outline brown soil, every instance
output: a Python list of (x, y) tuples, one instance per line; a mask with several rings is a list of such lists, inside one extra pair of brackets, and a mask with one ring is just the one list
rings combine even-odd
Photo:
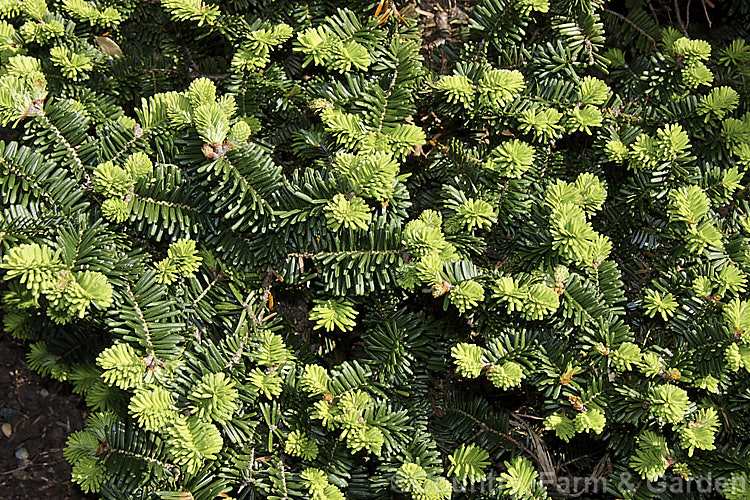
[(87, 412), (80, 396), (71, 393), (67, 385), (39, 376), (28, 368), (25, 361), (26, 346), (18, 342), (3, 339), (0, 343), (0, 385), (3, 389), (0, 396), (0, 424), (10, 424), (11, 435), (7, 438), (4, 432), (0, 435), (0, 498), (5, 500), (26, 499), (87, 499), (71, 481), (71, 468), (64, 458), (62, 452), (68, 435), (72, 432), (83, 428)]

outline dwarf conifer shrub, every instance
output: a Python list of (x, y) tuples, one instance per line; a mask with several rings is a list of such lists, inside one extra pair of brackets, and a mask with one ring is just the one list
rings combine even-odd
[(0, 0), (0, 125), (11, 140), (0, 142), (0, 240), (3, 331), (29, 344), (28, 365), (43, 375), (68, 382), (92, 410), (85, 428), (70, 434), (64, 454), (81, 489), (104, 498), (313, 498), (550, 498), (564, 496), (570, 476), (601, 480), (596, 495), (620, 498), (669, 498), (673, 491), (651, 484), (662, 479), (685, 489), (692, 478), (721, 478), (724, 484), (705, 494), (737, 499), (750, 496), (750, 343), (748, 167), (750, 163), (750, 48), (745, 41), (749, 14), (742, 2), (726, 6), (734, 20), (720, 36), (692, 25), (670, 24), (666, 5), (630, 6), (626, 12), (596, 0), (487, 0), (466, 6), (471, 16), (446, 44), (425, 43), (416, 12), (393, 2), (165, 1), (160, 2)]

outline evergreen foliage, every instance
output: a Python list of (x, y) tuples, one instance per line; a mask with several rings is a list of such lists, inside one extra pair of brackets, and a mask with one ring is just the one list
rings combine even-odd
[(64, 455), (81, 490), (107, 498), (361, 499), (550, 498), (565, 496), (556, 477), (604, 477), (602, 498), (670, 498), (648, 481), (711, 476), (727, 479), (726, 499), (746, 498), (750, 491), (750, 301), (746, 295), (750, 261), (750, 48), (745, 41), (750, 13), (742, 1), (729, 2), (731, 37), (688, 24), (664, 2), (626, 2), (624, 10), (600, 0), (486, 0), (474, 2), (465, 28), (442, 44), (423, 43), (423, 25), (402, 3), (257, 0), (165, 0), (161, 2), (0, 0), (0, 125), (12, 140), (0, 141), (0, 264), (4, 334), (29, 343), (29, 367), (72, 386), (92, 410), (85, 428), (70, 435)]

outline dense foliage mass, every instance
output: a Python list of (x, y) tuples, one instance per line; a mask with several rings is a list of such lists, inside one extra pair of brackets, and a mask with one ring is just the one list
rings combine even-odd
[(70, 382), (92, 410), (86, 428), (71, 435), (64, 453), (82, 490), (107, 498), (442, 499), (453, 498), (558, 497), (576, 493), (623, 498), (669, 498), (708, 477), (712, 487), (690, 495), (750, 498), (750, 301), (747, 294), (750, 265), (750, 47), (746, 43), (750, 12), (745, 2), (723, 2), (721, 16), (705, 0), (680, 13), (678, 3), (625, 1), (621, 11), (601, 0), (487, 0), (466, 6), (468, 19), (437, 10), (409, 9), (397, 2), (131, 0), (0, 0), (0, 125), (7, 140), (0, 143), (0, 247), (4, 333), (29, 342), (28, 364), (42, 374)]

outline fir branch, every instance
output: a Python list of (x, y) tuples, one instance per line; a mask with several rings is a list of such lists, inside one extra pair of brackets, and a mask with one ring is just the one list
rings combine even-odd
[(52, 131), (59, 143), (63, 146), (70, 156), (74, 163), (77, 170), (83, 177), (87, 186), (91, 184), (91, 178), (78, 155), (75, 148), (70, 144), (58, 128), (54, 124), (45, 113), (41, 113), (38, 118), (48, 130)]
[(489, 432), (498, 436), (514, 445), (533, 459), (538, 462), (540, 461), (539, 457), (522, 443), (511, 436), (496, 429), (489, 427), (488, 425), (472, 415), (458, 408), (447, 407), (444, 409), (458, 414), (470, 420), (479, 426), (479, 432)]
[(362, 255), (391, 255), (400, 254), (402, 251), (395, 249), (389, 250), (361, 250), (339, 251), (322, 251), (314, 253), (304, 253), (298, 252), (288, 253), (286, 257), (302, 258), (319, 259), (329, 257), (348, 257)]
[(181, 203), (173, 202), (165, 200), (157, 200), (151, 197), (139, 195), (138, 193), (132, 193), (132, 197), (154, 205), (177, 208), (187, 212), (198, 213), (198, 209), (192, 206)]
[(654, 48), (656, 47), (656, 40), (644, 30), (623, 14), (617, 12), (605, 7), (603, 11), (619, 19), (623, 22), (628, 24), (641, 34), (645, 38), (649, 40)]

